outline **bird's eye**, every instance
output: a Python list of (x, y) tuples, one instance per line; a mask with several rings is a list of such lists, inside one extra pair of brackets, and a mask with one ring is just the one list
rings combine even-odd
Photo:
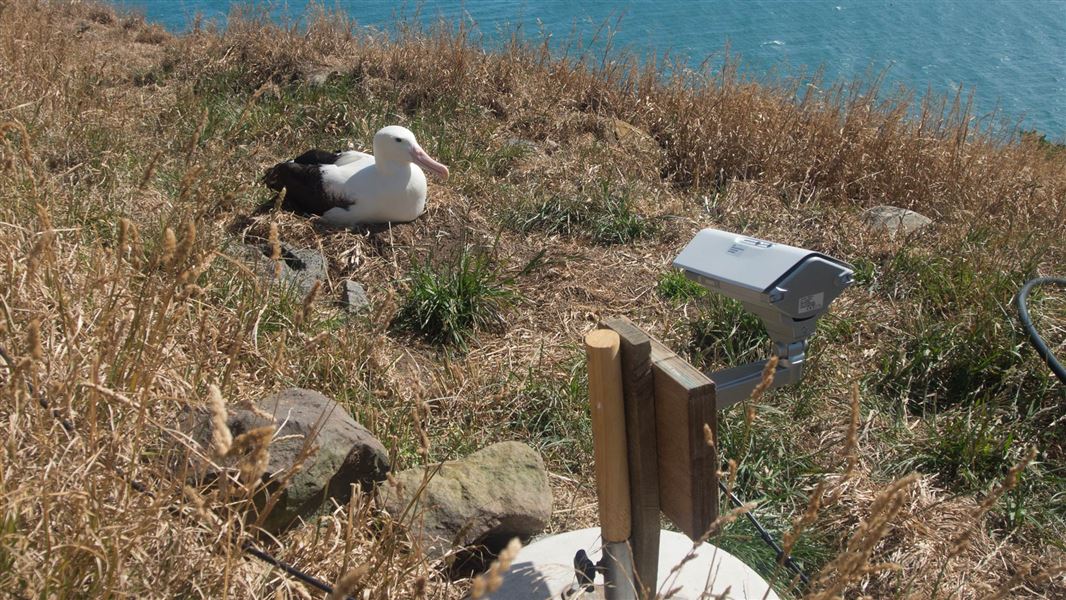
[(399, 137), (395, 137), (397, 138), (394, 138), (397, 143), (402, 143), (403, 139)]

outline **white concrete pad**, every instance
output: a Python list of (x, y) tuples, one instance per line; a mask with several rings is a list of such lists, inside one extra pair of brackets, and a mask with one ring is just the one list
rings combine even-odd
[[(710, 544), (702, 544), (695, 552), (694, 558), (683, 565), (677, 573), (670, 573), (693, 549), (693, 543), (683, 534), (663, 530), (660, 537), (659, 578), (657, 590), (662, 594), (680, 586), (680, 590), (671, 596), (671, 600), (692, 600), (721, 597), (730, 600), (780, 600), (767, 583), (753, 570), (734, 556)], [(504, 575), (502, 587), (490, 596), (494, 600), (544, 600), (564, 598), (563, 594), (575, 580), (573, 561), (576, 551), (584, 548), (593, 562), (600, 560), (602, 544), (599, 528), (589, 528), (545, 537), (535, 541), (522, 549), (508, 572)], [(602, 597), (602, 590), (597, 589), (596, 593), (569, 597), (586, 599)], [(602, 583), (602, 576), (597, 578), (598, 589)]]

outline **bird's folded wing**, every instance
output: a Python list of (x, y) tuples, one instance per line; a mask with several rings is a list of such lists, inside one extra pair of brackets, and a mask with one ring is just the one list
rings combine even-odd
[(342, 166), (360, 162), (372, 158), (372, 155), (354, 150), (350, 150), (348, 151), (340, 152), (338, 157), (334, 163), (337, 166)]

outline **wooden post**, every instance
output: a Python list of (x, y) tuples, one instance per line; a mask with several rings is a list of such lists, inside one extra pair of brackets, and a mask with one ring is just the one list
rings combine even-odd
[(603, 325), (619, 334), (621, 345), (621, 364), (625, 413), (631, 508), (631, 544), (639, 598), (652, 599), (657, 588), (660, 532), (660, 508), (654, 391), (651, 356), (651, 342), (648, 335), (625, 317), (607, 319)]
[(716, 447), (707, 443), (706, 430), (717, 436), (717, 420), (714, 382), (675, 353), (622, 316), (604, 323), (615, 331), (597, 330), (585, 336), (601, 526), (604, 541), (608, 546), (630, 540), (638, 595), (645, 596), (657, 586), (658, 544), (659, 540), (658, 509), (694, 541), (700, 538), (718, 515), (717, 458)]
[(659, 467), (660, 501), (663, 513), (691, 539), (698, 540), (718, 515), (718, 464), (716, 448), (707, 443), (704, 428), (708, 427), (716, 440), (717, 434), (717, 417), (714, 382), (664, 345), (653, 338), (651, 342), (654, 384)]
[(602, 537), (606, 543), (625, 542), (630, 538), (631, 522), (628, 469), (626, 453), (625, 418), (623, 402), (620, 354), (620, 338), (616, 332), (599, 328), (586, 335), (585, 342), (588, 363), (589, 387), (594, 445), (596, 481)]

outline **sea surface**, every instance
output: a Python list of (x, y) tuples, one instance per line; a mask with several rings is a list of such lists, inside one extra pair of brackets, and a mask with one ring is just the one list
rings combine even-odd
[[(613, 48), (631, 50), (644, 57), (668, 53), (692, 66), (720, 64), (724, 49), (740, 59), (745, 73), (755, 78), (800, 75), (823, 68), (826, 81), (864, 79), (884, 72), (887, 93), (905, 86), (919, 97), (931, 91), (934, 95), (974, 94), (975, 115), (988, 125), (1036, 129), (1054, 141), (1066, 141), (1066, 0), (538, 0), (487, 0), (399, 2), (376, 0), (326, 0), (318, 5), (348, 12), (358, 24), (386, 31), (404, 18), (429, 24), (441, 19), (473, 26), (490, 46), (518, 27), (531, 38), (549, 34), (556, 48), (577, 37), (602, 48), (608, 29)], [(225, 0), (115, 0), (116, 5), (141, 12), (176, 33), (188, 29), (198, 14), (223, 26), (232, 6), (250, 3)], [(275, 19), (298, 24), (308, 6), (307, 0), (261, 3)]]

